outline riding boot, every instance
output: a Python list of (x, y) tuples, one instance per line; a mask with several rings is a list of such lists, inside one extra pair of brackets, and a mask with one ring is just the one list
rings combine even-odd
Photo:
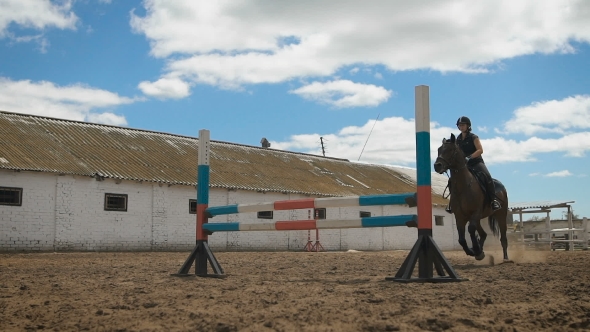
[(493, 182), (494, 181), (490, 179), (487, 183), (486, 187), (487, 193), (491, 203), (492, 210), (495, 211), (501, 209), (501, 205), (495, 195), (495, 187)]

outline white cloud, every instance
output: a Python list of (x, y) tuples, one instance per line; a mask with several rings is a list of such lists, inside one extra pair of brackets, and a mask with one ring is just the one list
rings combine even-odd
[(192, 82), (235, 88), (245, 84), (276, 83), (298, 78), (333, 76), (339, 69), (360, 64), (364, 66), (381, 65), (390, 70), (397, 71), (424, 69), (439, 71), (486, 72), (495, 68), (502, 60), (534, 53), (575, 52), (572, 41), (590, 42), (590, 2), (582, 0), (561, 1), (547, 0), (492, 0), (418, 1), (297, 1), (281, 2), (265, 0), (241, 1), (182, 1), (145, 0), (146, 15), (141, 17), (131, 13), (131, 25), (134, 31), (145, 35), (151, 41), (151, 55), (169, 60), (163, 77), (173, 76)]
[(139, 84), (138, 88), (146, 95), (162, 99), (170, 98), (175, 99), (183, 98), (190, 95), (190, 86), (185, 82), (179, 79), (175, 78), (162, 78), (152, 83), (148, 81), (144, 81)]
[(122, 97), (115, 93), (82, 85), (57, 86), (53, 83), (44, 81), (34, 82), (28, 80), (14, 81), (10, 79), (0, 77), (0, 109), (6, 111), (82, 121), (90, 121), (115, 125), (126, 125), (127, 123), (124, 117), (110, 112), (99, 113), (101, 109), (110, 109), (120, 105), (134, 103), (136, 99)]
[(525, 162), (532, 161), (536, 161), (535, 155), (543, 153), (562, 153), (567, 157), (583, 157), (587, 151), (590, 151), (590, 132), (581, 132), (579, 133), (573, 133), (562, 136), (558, 138), (545, 138), (533, 137), (520, 141), (498, 137), (481, 140), (484, 148), (484, 160), (488, 163)]
[(488, 132), (488, 128), (485, 126), (482, 127), (478, 126), (477, 129), (480, 132), (486, 133)]
[(572, 176), (573, 174), (567, 170), (561, 170), (563, 171), (558, 171), (545, 174), (542, 174), (538, 172), (528, 174), (530, 175), (528, 176), (534, 176), (553, 177), (565, 177)]
[(327, 82), (314, 82), (289, 92), (300, 96), (308, 100), (313, 100), (339, 108), (370, 106), (376, 106), (388, 100), (391, 95), (391, 91), (384, 89), (386, 88), (368, 84), (361, 84), (346, 80), (339, 80)]
[(15, 24), (25, 28), (35, 29), (41, 31), (49, 27), (55, 27), (61, 29), (75, 29), (75, 25), (78, 19), (76, 15), (71, 11), (72, 1), (61, 1), (58, 3), (47, 0), (0, 0), (0, 30), (0, 39), (9, 36), (13, 36), (9, 31), (10, 24)]
[(572, 176), (573, 174), (567, 170), (564, 170), (560, 171), (549, 173), (543, 176), (548, 177), (563, 177)]
[(50, 44), (50, 43), (47, 38), (45, 38), (43, 34), (39, 34), (37, 35), (29, 35), (21, 36), (17, 37), (12, 35), (10, 37), (11, 43), (25, 43), (34, 42), (38, 45), (38, 49), (40, 53), (47, 53), (47, 50)]
[[(362, 126), (352, 126), (346, 127), (335, 133), (293, 135), (287, 142), (271, 142), (273, 148), (284, 150), (291, 150), (319, 154), (319, 137), (322, 136), (327, 140), (328, 156), (357, 160), (374, 123), (375, 125), (361, 160), (367, 162), (383, 164), (412, 165), (415, 161), (415, 127), (413, 119), (406, 119), (399, 117), (389, 117), (375, 122), (371, 120)], [(487, 164), (496, 164), (516, 162), (527, 162), (536, 161), (536, 155), (550, 153), (563, 153), (565, 157), (583, 157), (590, 149), (590, 132), (581, 132), (568, 134), (558, 138), (544, 138), (532, 137), (525, 140), (514, 140), (498, 137), (487, 139), (481, 139), (484, 150), (483, 158)], [(437, 150), (443, 138), (448, 138), (450, 133), (455, 132), (454, 128), (440, 126), (437, 122), (431, 122), (431, 158), (433, 162), (436, 158)], [(530, 176), (540, 175), (534, 173)]]
[(505, 123), (505, 133), (523, 133), (527, 135), (532, 135), (542, 133), (558, 133), (562, 134), (571, 131), (590, 128), (590, 95), (577, 95), (565, 98), (561, 100), (552, 100), (532, 103), (531, 105), (519, 108), (514, 112), (514, 116)]
[(360, 69), (357, 67), (352, 68), (349, 72), (352, 76), (353, 75), (359, 72)]
[(117, 115), (109, 112), (104, 112), (106, 113), (91, 113), (87, 115), (87, 120), (90, 122), (106, 124), (111, 125), (127, 125), (127, 122), (124, 116)]
[(383, 75), (380, 73), (375, 73), (374, 76), (376, 79), (383, 79)]
[[(357, 161), (371, 130), (375, 126), (362, 154), (361, 161), (382, 164), (411, 165), (415, 164), (415, 124), (413, 119), (405, 119), (401, 117), (389, 117), (378, 121), (370, 120), (360, 127), (356, 126), (345, 127), (335, 134), (313, 134), (293, 135), (288, 142), (281, 142), (271, 141), (272, 147), (281, 150), (292, 150), (319, 154), (319, 137), (323, 135), (328, 151), (327, 156), (343, 158)], [(440, 145), (443, 137), (448, 137), (453, 128), (447, 127), (441, 127), (437, 122), (431, 122), (431, 157), (434, 162), (436, 155), (436, 150)]]

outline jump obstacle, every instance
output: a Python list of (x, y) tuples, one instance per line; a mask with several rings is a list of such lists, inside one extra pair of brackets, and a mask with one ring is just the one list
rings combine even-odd
[[(429, 86), (415, 86), (417, 193), (340, 197), (299, 199), (252, 204), (238, 204), (225, 206), (209, 207), (209, 178), (210, 134), (208, 130), (199, 130), (197, 189), (197, 207), (196, 244), (189, 256), (175, 276), (189, 276), (190, 267), (195, 263), (195, 275), (202, 277), (224, 277), (224, 271), (208, 245), (208, 236), (215, 232), (308, 230), (407, 226), (418, 228), (418, 239), (395, 276), (384, 279), (402, 282), (436, 282), (463, 281), (454, 270), (432, 238), (432, 208), (431, 185)], [(319, 219), (288, 221), (278, 221), (267, 223), (243, 223), (239, 222), (217, 223), (208, 223), (208, 219), (218, 215), (234, 214), (263, 211), (355, 206), (384, 205), (400, 205), (405, 203), (411, 207), (417, 206), (417, 215), (404, 215), (369, 217), (354, 219)], [(417, 262), (418, 264), (418, 277), (411, 277)], [(214, 273), (208, 274), (208, 262)], [(433, 266), (439, 276), (433, 277)]]

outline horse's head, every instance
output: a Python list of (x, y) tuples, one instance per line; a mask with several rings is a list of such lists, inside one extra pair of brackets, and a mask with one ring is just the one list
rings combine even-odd
[(464, 166), (465, 162), (463, 153), (456, 143), (456, 139), (453, 133), (450, 139), (451, 140), (443, 139), (442, 145), (438, 149), (438, 156), (434, 164), (434, 168), (437, 173), (441, 174), (445, 172), (450, 169), (457, 169)]

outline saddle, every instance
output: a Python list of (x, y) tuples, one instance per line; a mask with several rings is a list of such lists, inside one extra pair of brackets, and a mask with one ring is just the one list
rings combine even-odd
[[(483, 192), (485, 197), (489, 197), (487, 191), (486, 185), (487, 181), (485, 174), (481, 172), (477, 172), (474, 168), (468, 167), (469, 170), (474, 176), (476, 178), (479, 185)], [(495, 193), (493, 194), (497, 194), (505, 190), (504, 186), (499, 180), (492, 178), (492, 180), (494, 184)]]

